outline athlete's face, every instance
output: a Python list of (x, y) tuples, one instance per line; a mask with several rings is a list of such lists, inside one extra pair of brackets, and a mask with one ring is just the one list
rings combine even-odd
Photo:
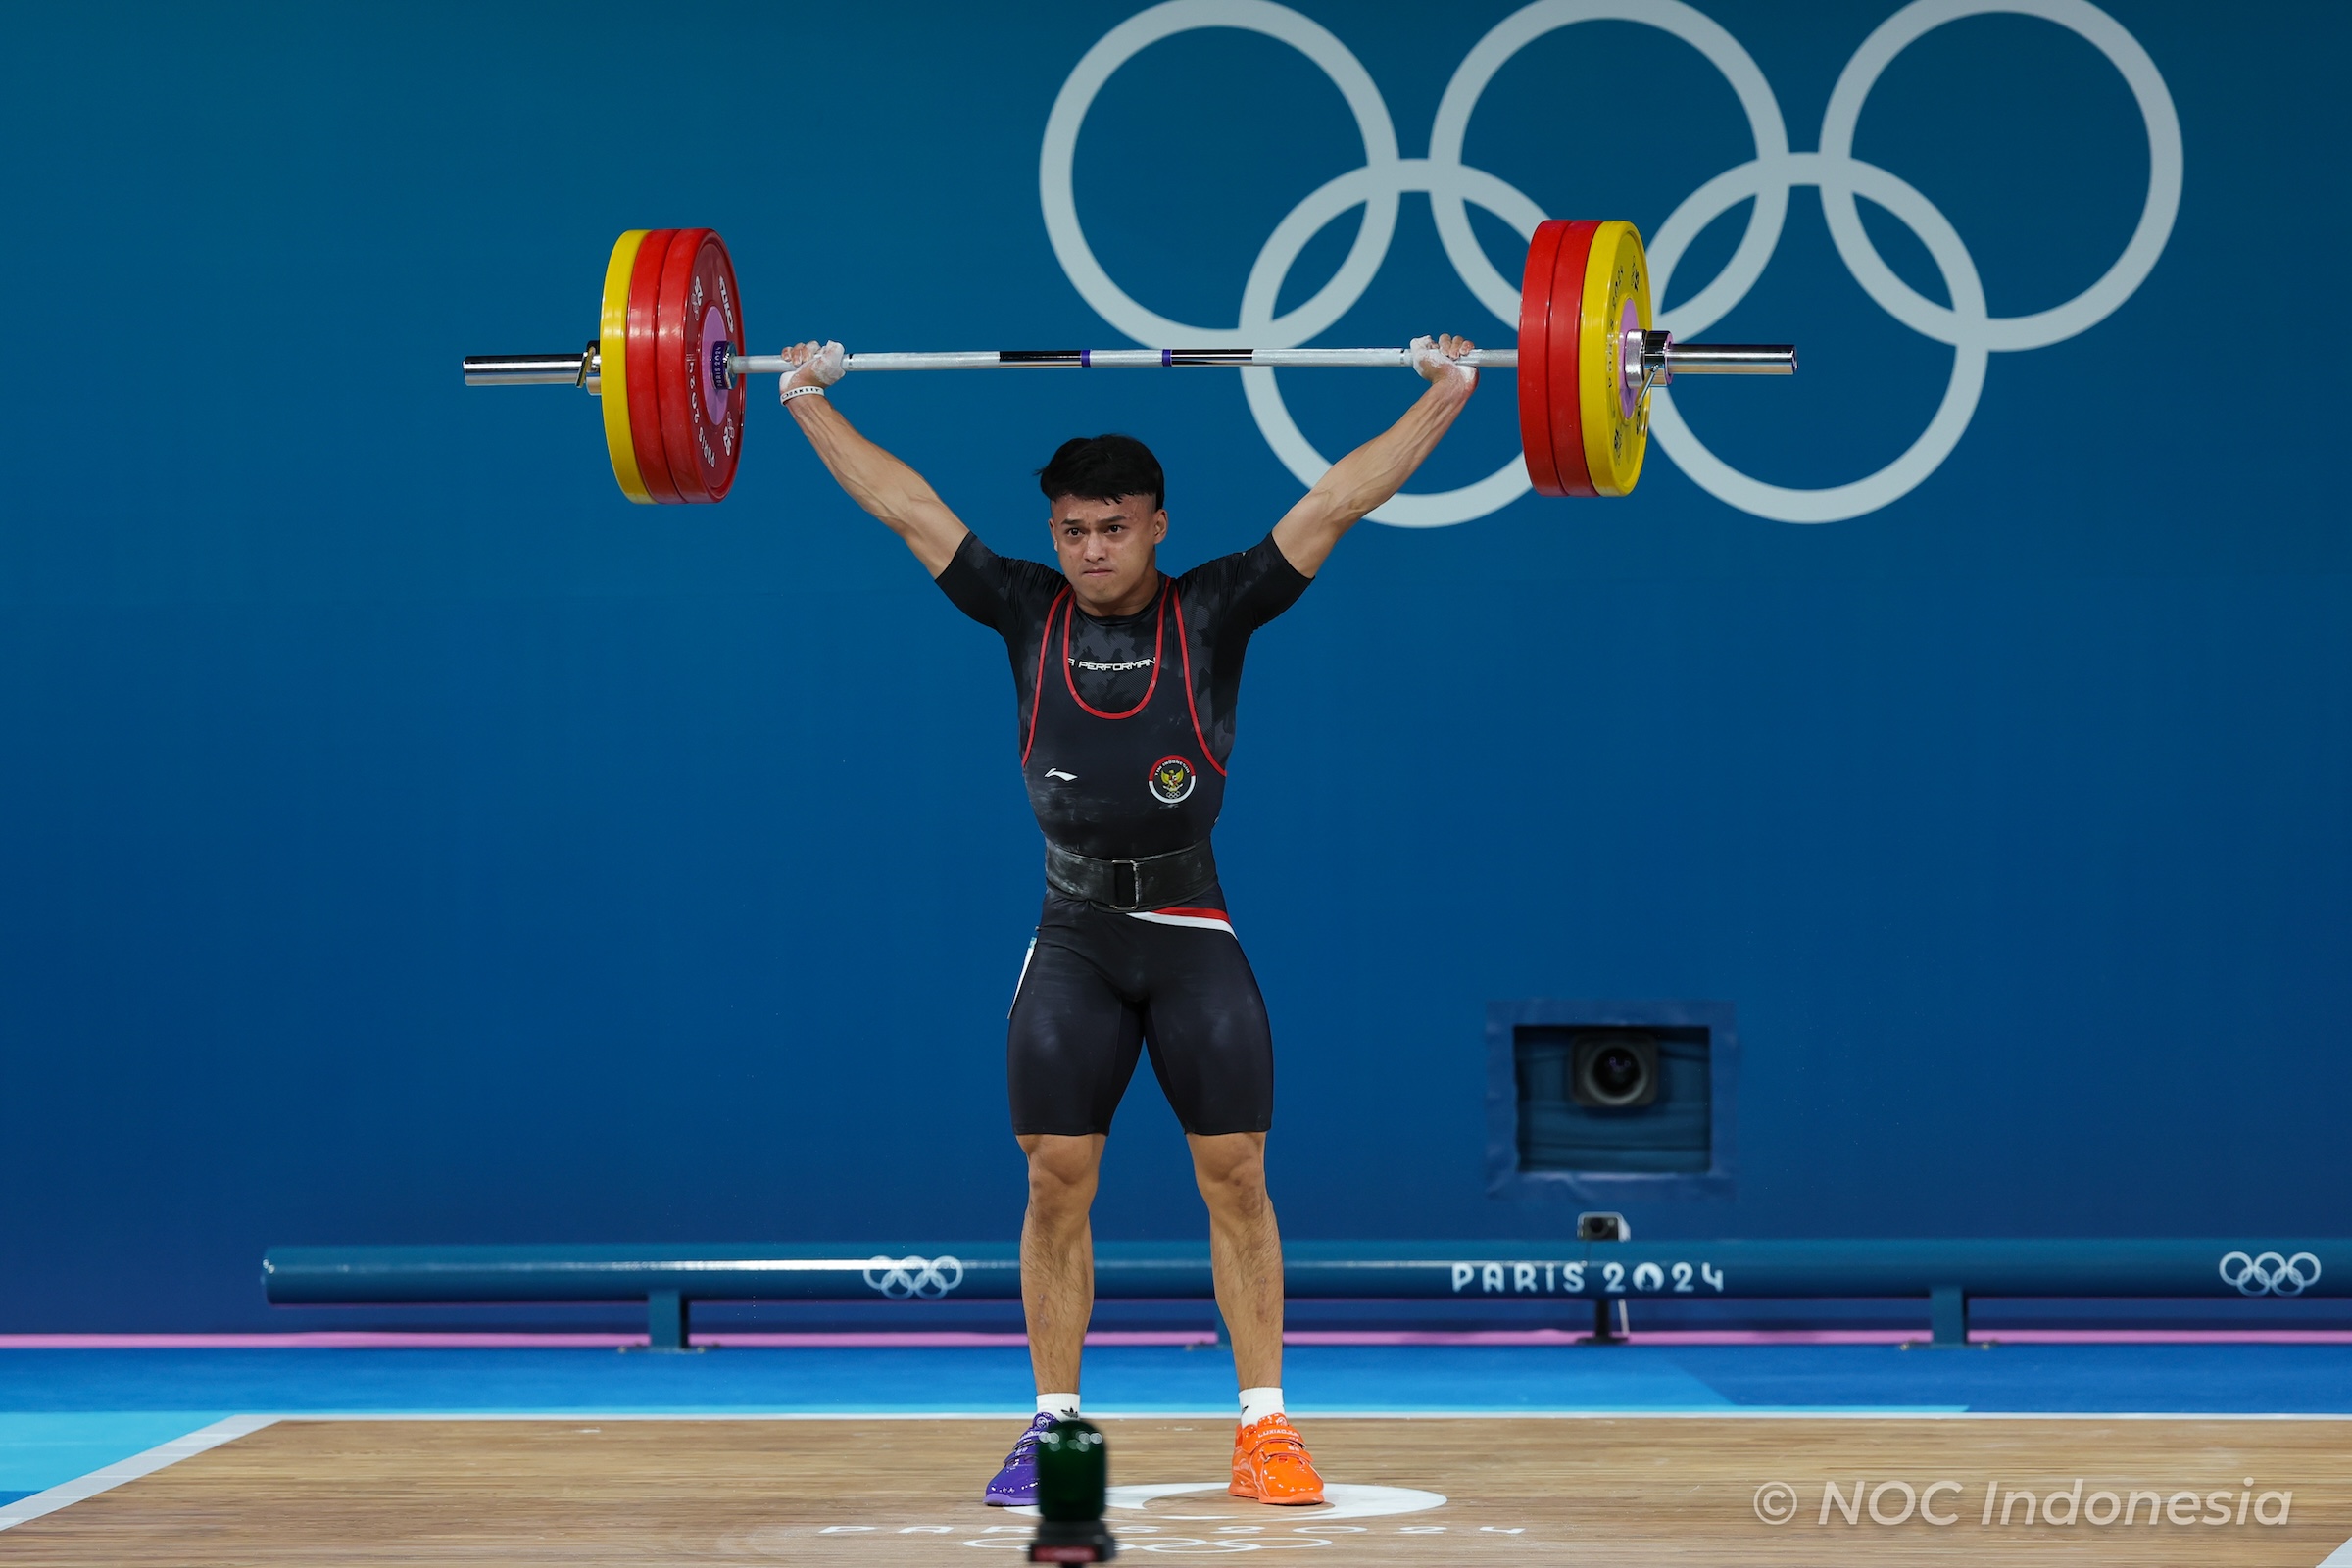
[(1110, 501), (1064, 496), (1053, 504), (1051, 526), (1059, 564), (1079, 607), (1091, 614), (1102, 616), (1136, 613), (1147, 606), (1157, 588), (1155, 547), (1166, 533), (1167, 515), (1149, 495), (1130, 495)]

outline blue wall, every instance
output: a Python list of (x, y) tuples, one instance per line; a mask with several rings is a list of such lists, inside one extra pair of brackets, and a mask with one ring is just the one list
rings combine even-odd
[[(817, 332), (872, 349), (1121, 342), (1064, 276), (1039, 216), (1040, 132), (1071, 66), (1130, 6), (705, 7), (702, 37), (641, 6), (123, 7), (18, 8), (0, 63), (0, 296), (9, 302), (0, 429), (0, 1329), (259, 1326), (258, 1254), (270, 1242), (1009, 1236), (1021, 1195), (1002, 1096), (1002, 1021), (1038, 896), (1003, 658), (824, 477), (772, 405), (756, 403), (743, 479), (722, 509), (631, 509), (611, 484), (593, 404), (574, 393), (464, 391), (458, 354), (577, 345), (614, 231), (706, 222), (729, 236), (760, 344)], [(2107, 320), (2044, 349), (1996, 355), (1966, 437), (1916, 491), (1850, 521), (1792, 527), (1721, 503), (1657, 450), (1630, 502), (1521, 501), (1449, 529), (1362, 528), (1253, 654), (1220, 858), (1282, 1043), (1274, 1181), (1297, 1237), (1556, 1232), (1573, 1208), (1488, 1199), (1482, 1165), (1485, 1005), (1540, 995), (1719, 999), (1737, 1005), (1743, 1055), (1737, 1195), (1639, 1212), (1647, 1234), (2147, 1234), (2342, 1227), (2352, 979), (2352, 556), (2338, 482), (2342, 378), (2276, 342), (2328, 330), (2347, 242), (2341, 8), (2115, 1), (2178, 104), (2186, 157), (2180, 217), (2150, 276)], [(2120, 76), (2075, 33), (2014, 15), (1955, 22), (1896, 57), (1863, 113), (1857, 151), (1925, 193), (1967, 243), (1996, 315), (2054, 306), (2106, 270), (2139, 214), (2149, 144)], [(1170, 38), (1116, 74), (1079, 144), (1077, 203), (1110, 275), (1168, 316), (1228, 324), (1262, 239), (1301, 196), (1363, 159), (1338, 92), (1280, 43), (1224, 29)], [(1130, 428), (1167, 461), (1175, 566), (1253, 542), (1298, 493), (1230, 379), (1200, 374), (855, 382), (844, 409), (921, 468), (1000, 551), (1045, 547), (1029, 471), (1068, 433)], [(1646, 231), (1750, 147), (1732, 92), (1687, 45), (1618, 22), (1539, 39), (1495, 76), (1467, 152), (1550, 213), (1631, 217)], [(1714, 335), (1803, 344), (1797, 381), (1689, 387), (1680, 407), (1726, 458), (1782, 485), (1832, 485), (1884, 466), (1928, 424), (1953, 355), (1881, 312), (1838, 260), (1813, 191), (1797, 190), (1773, 265)], [(1508, 5), (1307, 5), (1364, 65), (1416, 157), (1448, 74)], [(1891, 1), (1703, 0), (1760, 67), (1803, 151), (1839, 72)], [(1446, 328), (1507, 340), (1445, 260), (1423, 197), (1407, 195), (1387, 264), (1324, 343)], [(1146, 1077), (1120, 1122), (1099, 1218), (1105, 1236), (1193, 1235), (1201, 1225), (1173, 1123)], [(1401, 374), (1286, 382), (1300, 426), (1328, 453), (1372, 433), (1413, 391)], [(1516, 450), (1508, 378), (1495, 376), (1424, 483), (1467, 484)], [(1888, 263), (1936, 295), (1928, 252), (1866, 205)], [(1308, 247), (1285, 309), (1339, 265), (1352, 216)], [(1691, 289), (1731, 252), (1738, 215), (1706, 232), (1677, 274)], [(1479, 236), (1514, 279), (1519, 242), (1483, 215)], [(1648, 108), (1601, 97), (1642, 78), (1668, 82)]]

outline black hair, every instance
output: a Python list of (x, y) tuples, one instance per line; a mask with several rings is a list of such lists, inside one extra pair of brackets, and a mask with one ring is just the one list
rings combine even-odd
[(1041, 491), (1051, 503), (1066, 496), (1109, 502), (1131, 495), (1151, 495), (1155, 512), (1164, 506), (1164, 478), (1160, 463), (1141, 441), (1125, 434), (1107, 433), (1099, 436), (1074, 438), (1063, 443), (1045, 466), (1037, 471)]

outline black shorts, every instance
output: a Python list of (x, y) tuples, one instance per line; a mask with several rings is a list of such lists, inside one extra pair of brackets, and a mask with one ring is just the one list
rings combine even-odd
[(1015, 1134), (1106, 1134), (1144, 1045), (1178, 1121), (1188, 1133), (1206, 1135), (1268, 1131), (1274, 1098), (1270, 1026), (1257, 983), (1224, 914), (1221, 893), (1213, 888), (1188, 907), (1129, 915), (1049, 892), (1009, 1015), (1007, 1071)]

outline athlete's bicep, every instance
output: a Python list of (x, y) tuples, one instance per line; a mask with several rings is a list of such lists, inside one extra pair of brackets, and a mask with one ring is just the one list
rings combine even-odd
[(1332, 496), (1318, 489), (1310, 489), (1279, 521), (1269, 537), (1287, 563), (1301, 578), (1311, 579), (1356, 518), (1348, 515)]
[(911, 500), (903, 510), (897, 531), (911, 552), (936, 580), (947, 569), (963, 542), (972, 536), (967, 526), (934, 495)]

